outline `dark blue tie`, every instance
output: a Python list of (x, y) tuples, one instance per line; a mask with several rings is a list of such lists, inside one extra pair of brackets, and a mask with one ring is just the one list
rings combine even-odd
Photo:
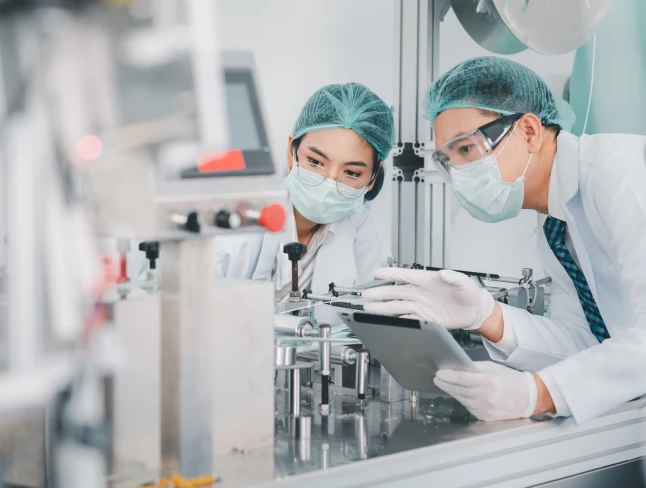
[(572, 257), (565, 243), (566, 222), (559, 220), (548, 215), (543, 227), (549, 245), (556, 257), (572, 280), (574, 284), (581, 304), (590, 328), (592, 332), (600, 342), (610, 337), (604, 321), (600, 313), (585, 277)]

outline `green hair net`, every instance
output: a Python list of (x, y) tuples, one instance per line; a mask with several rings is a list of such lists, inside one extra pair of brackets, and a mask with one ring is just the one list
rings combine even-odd
[(395, 137), (394, 130), (394, 120), (392, 112), (386, 103), (378, 96), (366, 87), (357, 83), (327, 85), (316, 92), (309, 98), (298, 117), (293, 128), (293, 137), (297, 139), (309, 132), (336, 128), (340, 127), (353, 130), (373, 147), (376, 152), (379, 161), (385, 160), (393, 146)]
[(457, 108), (478, 108), (506, 115), (518, 113), (532, 113), (541, 118), (544, 124), (556, 124), (566, 131), (571, 131), (576, 118), (574, 112), (568, 103), (554, 95), (543, 79), (527, 67), (508, 59), (496, 57), (480, 57), (465, 61), (452, 68), (431, 85), (423, 101), (424, 116), (433, 123), (436, 117), (445, 110)]

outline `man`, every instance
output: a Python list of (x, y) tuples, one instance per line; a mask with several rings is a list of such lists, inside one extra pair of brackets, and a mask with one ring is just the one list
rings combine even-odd
[(577, 137), (569, 133), (575, 118), (568, 104), (554, 96), (544, 81), (528, 68), (504, 58), (484, 57), (465, 61), (449, 71), (430, 87), (424, 102), (427, 117), (434, 125), (437, 148), (433, 155), (434, 163), (451, 184), (459, 202), (473, 217), (489, 223), (516, 217), (522, 208), (533, 209), (547, 217), (537, 231), (537, 252), (541, 265), (552, 279), (551, 302), (546, 318), (495, 302), (488, 293), (464, 275), (446, 270), (438, 273), (394, 268), (379, 269), (375, 274), (378, 278), (406, 281), (410, 284), (365, 291), (364, 298), (394, 300), (365, 306), (367, 312), (396, 314), (435, 321), (449, 328), (477, 329), (483, 336), (489, 356), (498, 363), (482, 363), (480, 374), (443, 370), (436, 375), (435, 383), (462, 403), (481, 420), (515, 419), (541, 413), (571, 416), (580, 424), (646, 392), (646, 137), (620, 134)]

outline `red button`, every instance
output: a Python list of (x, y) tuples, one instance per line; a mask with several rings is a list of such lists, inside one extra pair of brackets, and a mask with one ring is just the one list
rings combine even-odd
[(278, 232), (283, 228), (286, 220), (286, 214), (284, 208), (278, 204), (273, 204), (262, 209), (257, 223), (271, 232)]
[(246, 166), (243, 154), (241, 150), (235, 149), (237, 150), (222, 151), (206, 152), (201, 154), (198, 159), (198, 171), (201, 173), (218, 172), (240, 170), (246, 169)]

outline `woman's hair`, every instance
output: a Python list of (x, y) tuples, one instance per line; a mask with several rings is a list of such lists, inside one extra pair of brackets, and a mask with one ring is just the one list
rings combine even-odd
[[(373, 165), (371, 178), (371, 182), (374, 180), (373, 188), (364, 195), (364, 200), (372, 201), (380, 192), (383, 186), (385, 179), (385, 172), (383, 166), (379, 166), (380, 161), (376, 149), (366, 141), (366, 142), (371, 148), (373, 155)], [(297, 151), (305, 135), (305, 134), (293, 140), (291, 144), (292, 151), (296, 159)]]

